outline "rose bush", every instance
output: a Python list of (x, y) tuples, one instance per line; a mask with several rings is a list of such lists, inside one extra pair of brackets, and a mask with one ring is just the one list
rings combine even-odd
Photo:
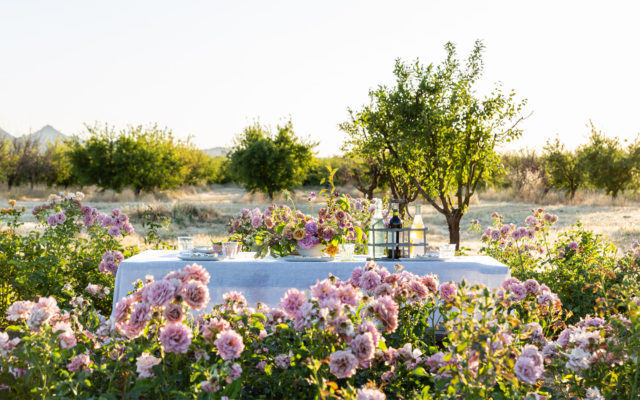
[(510, 279), (498, 290), (452, 283), (440, 283), (434, 275), (417, 276), (401, 269), (391, 272), (373, 263), (355, 269), (347, 282), (331, 276), (302, 291), (293, 288), (285, 293), (278, 309), (259, 304), (250, 308), (241, 293), (230, 292), (208, 314), (197, 314), (208, 298), (209, 273), (198, 265), (189, 265), (158, 280), (150, 277), (117, 304), (112, 318), (105, 318), (88, 301), (75, 301), (63, 312), (53, 297), (13, 303), (7, 313), (12, 324), (0, 336), (2, 395), (30, 397), (131, 398), (156, 396), (178, 398), (360, 398), (477, 398), (496, 397), (519, 399), (529, 396), (544, 396), (554, 388), (542, 388), (544, 380), (556, 372), (554, 364), (542, 362), (545, 349), (564, 332), (564, 312), (557, 296), (539, 282)]
[(83, 193), (52, 194), (46, 202), (35, 207), (32, 212), (42, 229), (30, 231), (27, 235), (18, 234), (18, 230), (23, 224), (21, 217), (26, 210), (22, 207), (16, 207), (16, 201), (10, 200), (8, 208), (1, 209), (0, 220), (4, 226), (0, 228), (0, 310), (0, 326), (4, 324), (4, 312), (12, 301), (52, 295), (65, 306), (77, 295), (91, 296), (94, 307), (107, 314), (111, 307), (110, 293), (119, 262), (125, 257), (135, 254), (139, 250), (134, 247), (123, 248), (119, 240), (134, 232), (127, 216), (117, 209), (106, 215), (82, 203)]
[(636, 241), (630, 250), (619, 256), (616, 248), (607, 238), (586, 229), (579, 222), (568, 231), (555, 235), (551, 229), (559, 217), (547, 213), (542, 209), (532, 210), (532, 215), (528, 216), (522, 226), (505, 223), (503, 217), (496, 213), (492, 215), (494, 221), (493, 226), (486, 228), (482, 235), (484, 246), (481, 251), (508, 265), (513, 276), (522, 280), (533, 279), (547, 284), (553, 292), (558, 294), (565, 308), (572, 312), (569, 322), (577, 322), (580, 318), (593, 313), (595, 309), (608, 315), (623, 311), (631, 298), (640, 294), (640, 267), (640, 252)]

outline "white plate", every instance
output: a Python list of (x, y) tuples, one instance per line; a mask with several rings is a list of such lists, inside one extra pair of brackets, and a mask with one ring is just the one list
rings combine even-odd
[(285, 256), (282, 258), (286, 261), (293, 262), (329, 262), (334, 260), (333, 258), (328, 256), (326, 257), (305, 257), (301, 256), (289, 255), (290, 256)]
[(211, 254), (200, 253), (196, 252), (183, 252), (178, 254), (178, 258), (185, 261), (220, 261), (225, 259), (225, 257), (219, 256), (215, 256)]

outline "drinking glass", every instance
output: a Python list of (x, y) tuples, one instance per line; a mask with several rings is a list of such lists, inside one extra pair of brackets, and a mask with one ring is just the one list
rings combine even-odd
[(340, 259), (347, 261), (351, 261), (353, 257), (355, 250), (355, 244), (351, 243), (346, 243), (344, 244), (340, 244), (339, 247), (339, 253)]
[(194, 241), (193, 237), (182, 236), (177, 238), (178, 242), (178, 250), (181, 251), (190, 251), (194, 249)]
[(239, 242), (222, 242), (222, 246), (223, 256), (226, 257), (230, 258), (234, 258), (237, 256), (240, 244)]
[(445, 258), (450, 258), (455, 256), (455, 249), (456, 245), (454, 244), (444, 244), (440, 246), (440, 257)]

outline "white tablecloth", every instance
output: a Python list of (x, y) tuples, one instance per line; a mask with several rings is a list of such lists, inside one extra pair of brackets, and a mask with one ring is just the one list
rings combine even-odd
[[(286, 290), (293, 287), (303, 290), (332, 274), (343, 280), (348, 279), (355, 267), (364, 265), (365, 261), (349, 262), (292, 262), (268, 257), (261, 260), (242, 258), (225, 261), (206, 261), (195, 262), (205, 267), (211, 276), (209, 286), (211, 302), (207, 308), (222, 301), (222, 294), (232, 290), (242, 291), (251, 306), (259, 301), (271, 306), (277, 306)], [(507, 266), (488, 256), (471, 256), (467, 257), (457, 257), (440, 261), (402, 260), (398, 262), (388, 261), (376, 261), (392, 272), (395, 264), (403, 264), (407, 271), (420, 275), (431, 273), (438, 275), (440, 282), (460, 281), (464, 279), (471, 284), (483, 284), (491, 288), (496, 288), (511, 275)], [(152, 275), (156, 279), (161, 279), (169, 272), (180, 269), (194, 262), (181, 260), (177, 257), (178, 251), (158, 250), (148, 250), (121, 262), (116, 276), (113, 301), (114, 307), (117, 302), (134, 288), (132, 284), (138, 279), (144, 280), (146, 275)]]

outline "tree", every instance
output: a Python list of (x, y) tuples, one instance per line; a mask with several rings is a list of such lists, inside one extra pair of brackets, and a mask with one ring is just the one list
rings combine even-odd
[[(120, 191), (126, 187), (132, 187), (137, 195), (142, 191), (152, 191), (158, 189), (172, 189), (184, 184), (192, 184), (207, 181), (206, 175), (208, 159), (203, 157), (200, 150), (195, 149), (188, 141), (176, 140), (170, 130), (160, 128), (156, 125), (146, 127), (140, 126), (133, 126), (119, 132), (107, 125), (86, 126), (87, 132), (86, 138), (75, 137), (70, 144), (69, 157), (73, 174), (78, 177), (79, 182), (84, 185), (96, 185), (102, 188)], [(204, 173), (201, 169), (201, 161), (204, 165)]]
[(504, 168), (504, 173), (495, 178), (501, 181), (506, 178), (507, 184), (517, 192), (520, 192), (525, 186), (533, 181), (538, 181), (542, 183), (544, 187), (544, 193), (546, 194), (550, 188), (547, 175), (542, 157), (539, 156), (535, 150), (529, 149), (521, 149), (515, 152), (508, 152), (501, 155), (501, 161)]
[(351, 162), (348, 170), (349, 174), (353, 181), (355, 188), (364, 194), (365, 198), (372, 200), (375, 189), (381, 189), (385, 187), (387, 183), (386, 177), (382, 167), (374, 157), (362, 156), (355, 154), (349, 154)]
[(614, 198), (621, 192), (630, 187), (633, 181), (634, 175), (634, 171), (637, 167), (636, 156), (636, 150), (637, 146), (633, 144), (626, 149), (623, 148), (618, 138), (609, 138), (595, 128), (594, 124), (590, 121), (589, 125), (591, 130), (591, 134), (588, 144), (579, 149), (579, 155), (583, 161), (584, 168), (588, 177), (590, 184), (599, 189), (603, 190)]
[(583, 185), (585, 180), (584, 167), (582, 161), (576, 152), (566, 150), (564, 145), (556, 137), (555, 141), (548, 140), (544, 148), (543, 158), (545, 167), (550, 179), (550, 183), (552, 187), (565, 190), (572, 200), (577, 189)]
[(67, 144), (58, 140), (53, 143), (49, 143), (42, 155), (45, 161), (46, 168), (44, 172), (44, 181), (49, 186), (64, 186), (65, 188), (69, 186), (77, 183), (77, 179), (72, 173), (71, 166), (71, 162), (68, 155), (69, 149)]
[(9, 172), (14, 169), (15, 160), (14, 159), (11, 150), (11, 143), (8, 139), (4, 139), (0, 138), (0, 182), (6, 181)]
[(257, 122), (245, 128), (242, 134), (238, 135), (229, 156), (230, 161), (229, 168), (236, 181), (243, 185), (250, 192), (260, 191), (266, 193), (271, 199), (282, 190), (290, 190), (302, 184), (313, 159), (312, 149), (316, 146), (316, 143), (306, 142), (300, 139), (295, 135), (291, 121), (277, 128), (277, 132), (274, 136), (267, 127), (261, 125)]
[(40, 142), (30, 135), (24, 137), (14, 138), (11, 143), (9, 154), (11, 167), (7, 174), (7, 183), (9, 188), (28, 182), (32, 188), (37, 183), (43, 180), (45, 168), (44, 161), (40, 149)]
[(362, 149), (370, 149), (385, 157), (385, 169), (401, 174), (436, 210), (445, 216), (448, 225), (450, 241), (459, 249), (460, 235), (460, 222), (480, 181), (495, 175), (501, 163), (495, 147), (518, 137), (522, 132), (516, 127), (524, 117), (518, 115), (526, 102), (516, 102), (514, 91), (504, 95), (498, 85), (489, 95), (480, 98), (474, 87), (483, 72), (482, 54), (483, 44), (478, 40), (463, 68), (457, 59), (455, 45), (446, 43), (447, 57), (440, 66), (423, 66), (417, 61), (410, 65), (397, 59), (394, 71), (396, 82), (393, 87), (381, 86), (370, 92), (370, 104), (357, 113), (352, 113), (351, 121), (342, 125), (350, 137), (351, 146)]

